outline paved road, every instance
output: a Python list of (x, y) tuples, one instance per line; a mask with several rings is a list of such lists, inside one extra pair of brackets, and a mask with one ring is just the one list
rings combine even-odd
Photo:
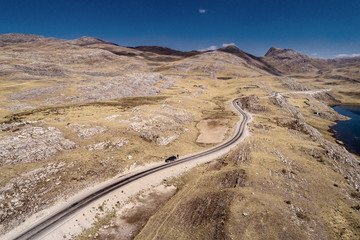
[(190, 161), (207, 156), (231, 147), (243, 136), (246, 124), (249, 120), (249, 116), (241, 109), (237, 103), (237, 99), (233, 99), (232, 104), (242, 117), (238, 123), (233, 137), (221, 144), (215, 147), (205, 151), (191, 155), (169, 163), (165, 163), (161, 165), (121, 178), (117, 181), (75, 202), (70, 206), (50, 215), (40, 222), (35, 224), (31, 227), (11, 239), (37, 239), (45, 233), (54, 228), (67, 219), (68, 219), (87, 205), (97, 200), (107, 194), (119, 188), (144, 177), (167, 168)]

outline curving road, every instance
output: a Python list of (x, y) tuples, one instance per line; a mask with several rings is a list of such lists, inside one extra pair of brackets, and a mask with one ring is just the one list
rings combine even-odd
[(45, 218), (40, 222), (35, 224), (26, 230), (14, 237), (9, 239), (37, 239), (51, 229), (55, 228), (66, 219), (68, 219), (87, 205), (95, 201), (109, 193), (139, 179), (164, 169), (170, 168), (174, 166), (219, 152), (225, 149), (229, 149), (237, 143), (243, 135), (246, 125), (250, 118), (249, 115), (242, 110), (237, 103), (238, 99), (233, 99), (232, 104), (234, 107), (242, 117), (240, 121), (237, 123), (234, 135), (227, 141), (215, 147), (205, 151), (191, 155), (169, 163), (165, 163), (161, 165), (127, 176), (121, 178), (117, 181), (97, 191), (92, 193), (85, 197), (75, 202), (71, 205), (57, 212), (52, 214)]

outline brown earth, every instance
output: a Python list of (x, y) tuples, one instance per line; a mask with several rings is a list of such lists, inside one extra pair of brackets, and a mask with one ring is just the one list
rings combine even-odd
[(209, 119), (205, 120), (201, 120), (196, 126), (199, 130), (200, 134), (195, 142), (200, 143), (210, 144), (215, 143), (219, 143), (223, 141), (228, 130), (228, 125), (226, 124), (230, 121), (226, 119)]

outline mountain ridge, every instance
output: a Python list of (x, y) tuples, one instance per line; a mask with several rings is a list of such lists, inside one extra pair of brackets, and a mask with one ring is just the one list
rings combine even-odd
[[(63, 39), (51, 37), (45, 37), (41, 35), (32, 34), (16, 33), (7, 33), (5, 34), (0, 34), (0, 43), (14, 44), (18, 43), (36, 41), (62, 41), (71, 43), (77, 45), (82, 45), (82, 46), (100, 43), (113, 45), (120, 46), (119, 44), (108, 41), (95, 37), (85, 36), (75, 39)], [(258, 58), (272, 56), (281, 54), (290, 53), (294, 55), (299, 55), (310, 58), (314, 59), (327, 60), (335, 60), (339, 61), (342, 59), (352, 59), (356, 60), (360, 59), (360, 56), (337, 58), (331, 58), (325, 59), (310, 57), (302, 53), (292, 49), (284, 49), (277, 47), (273, 46), (269, 48), (267, 52), (262, 56), (256, 56), (252, 54), (246, 52), (234, 45), (223, 47), (216, 50), (210, 50), (205, 52), (218, 51), (222, 51), (237, 54), (242, 53), (252, 58)], [(184, 51), (173, 49), (169, 47), (161, 46), (140, 45), (133, 47), (121, 46), (128, 48), (165, 55), (192, 56), (204, 52), (199, 50)]]
[[(81, 215), (94, 220), (96, 229), (90, 230), (74, 217), (72, 226), (87, 239), (98, 234), (98, 239), (118, 239), (120, 232), (132, 239), (139, 233), (139, 239), (147, 238), (156, 232), (154, 238), (175, 239), (249, 239), (278, 239), (338, 239), (346, 233), (347, 239), (355, 239), (360, 235), (358, 226), (360, 221), (358, 191), (360, 184), (358, 156), (352, 155), (336, 141), (328, 130), (335, 121), (347, 119), (333, 110), (330, 106), (345, 104), (360, 104), (360, 61), (356, 59), (328, 60), (312, 58), (293, 50), (271, 47), (265, 56), (257, 57), (232, 45), (211, 51), (196, 51), (184, 52), (157, 46), (124, 47), (97, 38), (85, 37), (69, 40), (22, 34), (0, 35), (0, 171), (5, 174), (0, 174), (0, 236), (19, 225), (23, 229), (32, 224), (30, 217), (89, 186), (132, 171), (138, 166), (162, 162), (171, 155), (183, 156), (211, 148), (231, 136), (238, 117), (228, 106), (235, 98), (241, 108), (252, 114), (252, 120), (247, 126), (249, 135), (230, 153), (210, 163), (187, 170), (182, 177), (169, 181), (162, 176), (157, 179), (174, 190), (166, 199), (160, 201), (155, 193), (157, 205), (154, 209), (154, 201), (136, 197), (131, 199), (148, 205), (139, 209), (131, 206), (131, 212), (119, 211), (122, 205), (111, 201), (104, 202)], [(105, 223), (95, 216), (99, 213), (107, 215), (107, 208), (117, 216)], [(130, 219), (129, 230), (124, 232), (124, 225), (115, 219)], [(67, 233), (65, 228), (60, 238), (75, 238)], [(115, 234), (113, 238), (105, 236), (110, 230)]]
[(328, 72), (331, 69), (337, 67), (356, 66), (360, 65), (360, 57), (341, 58), (329, 59), (312, 58), (300, 52), (290, 49), (283, 49), (274, 46), (269, 48), (264, 56), (255, 56), (242, 50), (234, 45), (227, 46), (216, 50), (206, 51), (199, 51), (195, 50), (189, 51), (182, 51), (160, 46), (146, 46), (126, 47), (107, 41), (98, 38), (85, 36), (71, 40), (40, 36), (40, 35), (16, 33), (9, 33), (7, 34), (0, 34), (0, 46), (4, 46), (16, 44), (29, 43), (40, 43), (44, 42), (69, 44), (92, 49), (101, 49), (112, 53), (119, 56), (134, 57), (139, 59), (144, 58), (151, 62), (176, 62), (183, 59), (205, 54), (211, 52), (223, 52), (231, 54), (245, 61), (249, 68), (257, 68), (260, 70), (276, 76), (298, 73), (302, 74), (319, 72), (320, 73)]

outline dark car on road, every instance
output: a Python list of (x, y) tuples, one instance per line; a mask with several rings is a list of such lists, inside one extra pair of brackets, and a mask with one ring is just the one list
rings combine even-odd
[(170, 162), (175, 160), (178, 158), (175, 156), (170, 156), (172, 157), (168, 157), (165, 161), (166, 162)]

